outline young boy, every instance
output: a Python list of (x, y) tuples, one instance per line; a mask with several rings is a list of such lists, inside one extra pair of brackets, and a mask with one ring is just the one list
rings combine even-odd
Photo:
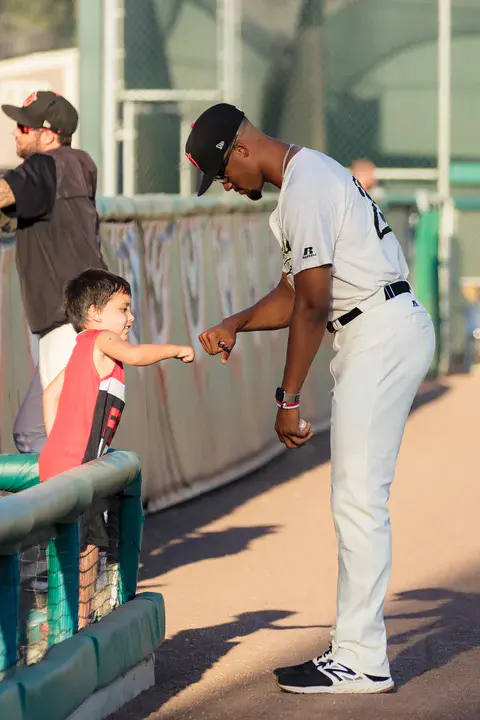
[[(101, 456), (108, 450), (117, 429), (125, 403), (124, 365), (147, 366), (168, 358), (177, 358), (188, 364), (194, 360), (194, 349), (189, 346), (144, 344), (134, 346), (127, 341), (129, 330), (134, 320), (131, 310), (131, 291), (129, 283), (120, 277), (101, 269), (88, 269), (66, 284), (64, 305), (67, 318), (78, 334), (75, 347), (67, 366), (44, 391), (43, 400), (45, 424), (48, 438), (39, 458), (39, 474), (42, 481)], [(79, 629), (88, 624), (98, 563), (98, 548), (106, 545), (106, 534), (101, 515), (81, 524), (86, 534), (80, 560), (81, 587), (80, 593)]]

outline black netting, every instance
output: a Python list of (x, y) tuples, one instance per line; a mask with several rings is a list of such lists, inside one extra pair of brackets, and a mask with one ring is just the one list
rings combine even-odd
[[(69, 551), (55, 546), (56, 529), (52, 527), (38, 535), (27, 538), (23, 544), (20, 554), (20, 576), (18, 658), (18, 665), (29, 665), (41, 660), (50, 645), (64, 639), (58, 629), (63, 626), (70, 610), (67, 602), (58, 601), (58, 590), (63, 578), (54, 569), (68, 566), (72, 559)], [(79, 573), (78, 582), (79, 590), (78, 629), (98, 621), (118, 606), (118, 553), (119, 531), (118, 499), (114, 497), (95, 505), (79, 520)]]

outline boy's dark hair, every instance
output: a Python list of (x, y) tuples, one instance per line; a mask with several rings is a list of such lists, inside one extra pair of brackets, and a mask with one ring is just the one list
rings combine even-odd
[(64, 309), (67, 319), (73, 326), (76, 332), (81, 332), (85, 327), (88, 315), (88, 309), (92, 306), (102, 309), (116, 293), (131, 295), (131, 286), (125, 279), (102, 269), (95, 269), (91, 268), (81, 273), (65, 284), (64, 293)]

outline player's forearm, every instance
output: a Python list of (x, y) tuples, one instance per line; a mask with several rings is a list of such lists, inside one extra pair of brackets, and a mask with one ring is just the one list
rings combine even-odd
[(300, 392), (323, 338), (328, 317), (328, 312), (296, 305), (293, 311), (290, 323), (286, 362), (282, 384), (282, 388), (289, 394), (295, 394)]
[(131, 352), (131, 358), (128, 363), (135, 366), (147, 366), (166, 359), (177, 357), (180, 349), (180, 347), (176, 345), (164, 344), (166, 345), (145, 344), (133, 346)]
[(293, 289), (287, 285), (287, 281), (282, 281), (276, 288), (251, 307), (244, 310), (222, 321), (237, 332), (247, 332), (261, 330), (274, 330), (288, 327), (292, 313), (295, 297)]

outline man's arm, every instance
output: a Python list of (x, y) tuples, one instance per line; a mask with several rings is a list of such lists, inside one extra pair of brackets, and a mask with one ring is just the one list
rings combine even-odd
[(0, 178), (0, 208), (8, 207), (9, 206), (15, 204), (15, 197), (8, 183), (2, 178)]
[(49, 435), (53, 426), (57, 412), (59, 401), (63, 386), (65, 371), (63, 370), (46, 388), (43, 393), (43, 406), (44, 420), (47, 436)]
[(16, 218), (8, 216), (0, 209), (0, 233), (5, 233), (9, 234), (15, 231), (17, 227), (17, 222)]
[(49, 153), (32, 154), (18, 167), (12, 170), (8, 170), (0, 181), (0, 208), (13, 208), (6, 212), (18, 218), (34, 220), (51, 213), (55, 202), (57, 182), (55, 160)]
[(331, 292), (331, 265), (317, 267), (302, 271), (295, 276), (295, 301), (290, 323), (285, 369), (282, 384), (282, 388), (289, 394), (295, 394), (300, 392), (312, 363), (317, 353), (325, 331), (329, 311)]
[(236, 333), (241, 332), (248, 332), (262, 330), (273, 330), (288, 327), (294, 304), (294, 291), (287, 279), (287, 274), (283, 274), (277, 287), (261, 299), (253, 306), (225, 319), (218, 325), (203, 332), (199, 338), (204, 350), (211, 355), (222, 353), (221, 361), (225, 365), (236, 342)]
[[(300, 392), (322, 340), (327, 322), (331, 295), (331, 265), (324, 265), (301, 271), (295, 275), (295, 302), (290, 323), (286, 362), (282, 384), (282, 388), (289, 394), (296, 394)], [(291, 449), (302, 447), (312, 436), (310, 423), (305, 423), (302, 427), (299, 408), (278, 409), (275, 429), (281, 442)]]
[(236, 332), (246, 332), (264, 330), (272, 330), (285, 328), (289, 326), (291, 316), (294, 305), (294, 291), (287, 279), (287, 275), (283, 273), (280, 282), (272, 291), (262, 298), (254, 305), (224, 320), (223, 323), (235, 328)]

